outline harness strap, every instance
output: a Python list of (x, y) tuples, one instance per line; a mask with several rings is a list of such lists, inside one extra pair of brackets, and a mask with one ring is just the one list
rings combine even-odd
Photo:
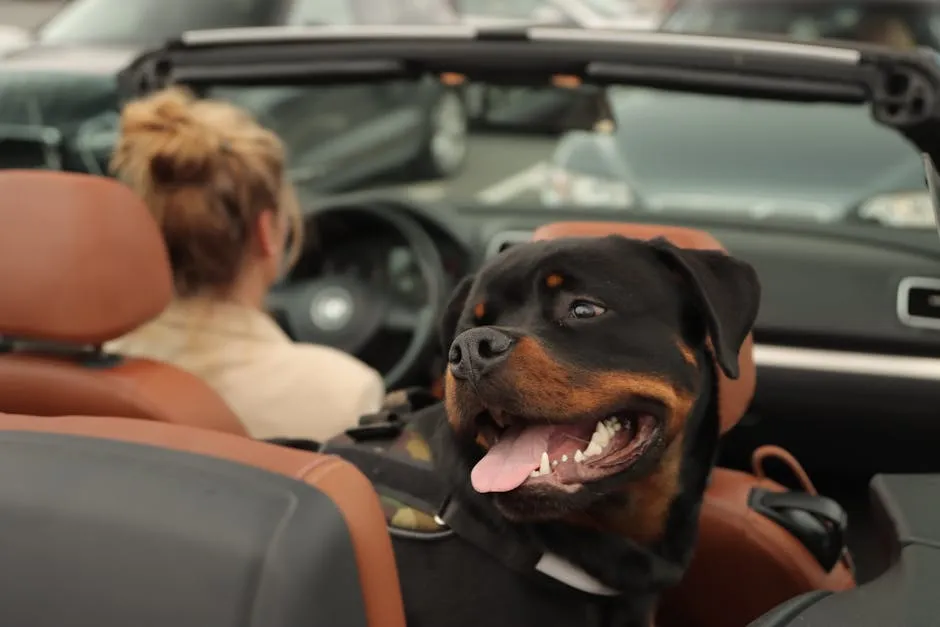
[(473, 513), (470, 505), (462, 503), (455, 499), (448, 499), (438, 511), (438, 519), (452, 529), (458, 536), (482, 550), (512, 570), (525, 574), (531, 574), (542, 557), (543, 552), (522, 541), (511, 531), (488, 524), (486, 519)]
[(390, 455), (381, 448), (377, 450), (371, 447), (360, 444), (345, 444), (328, 441), (321, 449), (320, 453), (336, 455), (355, 465), (372, 483), (386, 487), (403, 496), (407, 495), (409, 501), (408, 505), (429, 512), (438, 512), (443, 504), (449, 499), (449, 492), (443, 482), (438, 479), (432, 471), (415, 463), (408, 462)]
[(451, 491), (432, 469), (394, 457), (382, 449), (360, 444), (348, 444), (329, 442), (321, 449), (321, 453), (337, 455), (353, 464), (375, 484), (390, 489), (408, 505), (434, 514), (437, 521), (450, 528), (459, 536), (514, 570), (530, 574), (542, 557), (541, 551), (534, 550), (518, 540), (514, 535), (487, 523), (483, 516), (474, 515), (469, 507), (451, 498)]
[(487, 523), (486, 518), (474, 514), (470, 505), (464, 505), (452, 498), (445, 485), (431, 469), (391, 456), (382, 450), (359, 444), (345, 444), (328, 442), (320, 453), (337, 455), (355, 465), (374, 483), (394, 492), (395, 498), (420, 511), (437, 512), (435, 520), (451, 529), (458, 537), (488, 554), (503, 565), (523, 575), (530, 575), (537, 572), (578, 590), (600, 596), (617, 596), (618, 592), (604, 585), (577, 566), (557, 555), (544, 552), (522, 541), (512, 532)]

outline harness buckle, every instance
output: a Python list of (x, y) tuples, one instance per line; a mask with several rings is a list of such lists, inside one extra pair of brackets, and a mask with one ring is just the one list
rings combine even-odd
[(454, 510), (455, 506), (451, 495), (448, 495), (443, 501), (437, 513), (433, 517), (434, 522), (445, 527), (451, 527), (448, 523)]
[(359, 425), (345, 430), (345, 434), (356, 442), (390, 439), (402, 434), (403, 424), (397, 412), (385, 410), (376, 413), (363, 416), (359, 419)]

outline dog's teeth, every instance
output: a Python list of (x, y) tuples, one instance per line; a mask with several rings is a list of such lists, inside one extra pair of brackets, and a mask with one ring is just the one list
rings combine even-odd
[(604, 445), (602, 441), (603, 436), (602, 436), (597, 432), (595, 432), (590, 439), (588, 447), (585, 448), (585, 454), (588, 454), (588, 450), (594, 448), (599, 450), (603, 449)]
[(610, 443), (611, 434), (603, 424), (599, 422), (594, 433), (592, 434), (591, 443), (595, 443), (602, 448), (606, 447)]
[(592, 440), (589, 444), (584, 451), (584, 457), (590, 457), (598, 455), (603, 451), (602, 447)]
[(579, 463), (584, 461), (585, 457), (585, 456), (580, 449), (575, 452), (574, 457), (574, 461)]
[(539, 472), (542, 474), (548, 474), (551, 472), (550, 461), (547, 452), (543, 451), (540, 462)]
[(541, 475), (540, 471), (536, 469), (537, 470), (533, 470), (530, 474), (530, 477), (534, 478), (537, 477), (541, 476)]
[(566, 455), (562, 455), (561, 460), (563, 462), (567, 462), (568, 460), (568, 456)]
[(556, 468), (559, 463), (559, 461), (557, 460), (552, 460), (551, 464), (554, 469), (555, 466)]

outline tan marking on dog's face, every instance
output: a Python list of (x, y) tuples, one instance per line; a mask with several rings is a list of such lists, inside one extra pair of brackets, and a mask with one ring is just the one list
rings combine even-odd
[(677, 349), (688, 364), (694, 366), (698, 366), (697, 359), (694, 351), (680, 339), (677, 338), (675, 341)]
[(546, 286), (551, 289), (555, 289), (559, 287), (564, 284), (564, 279), (562, 275), (555, 273), (548, 275), (545, 280)]

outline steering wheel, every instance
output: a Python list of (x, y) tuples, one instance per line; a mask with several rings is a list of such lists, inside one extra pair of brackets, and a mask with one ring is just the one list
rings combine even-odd
[(296, 341), (330, 346), (355, 355), (379, 334), (388, 331), (408, 332), (412, 336), (400, 359), (383, 375), (386, 389), (393, 390), (416, 363), (435, 336), (435, 321), (440, 317), (444, 305), (448, 280), (438, 249), (430, 236), (405, 207), (393, 202), (368, 205), (340, 205), (322, 208), (315, 214), (318, 218), (328, 214), (364, 213), (391, 226), (403, 239), (412, 252), (427, 294), (426, 303), (418, 307), (399, 302), (388, 288), (382, 289), (351, 276), (324, 276), (287, 282), (271, 290), (267, 303), (270, 312), (282, 315)]

